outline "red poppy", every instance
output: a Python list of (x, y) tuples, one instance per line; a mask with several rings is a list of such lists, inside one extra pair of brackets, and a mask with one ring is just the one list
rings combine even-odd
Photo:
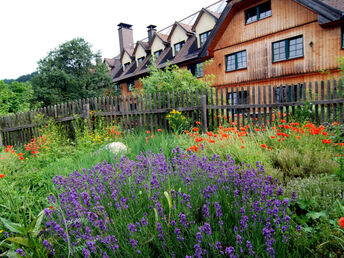
[(197, 123), (195, 124), (200, 125), (200, 122), (198, 121), (195, 122)]
[(344, 217), (341, 217), (337, 222), (340, 227), (344, 228)]
[(151, 133), (150, 130), (147, 130), (146, 133), (149, 134)]
[(158, 132), (162, 132), (162, 129), (158, 129)]
[(19, 157), (20, 160), (24, 160), (24, 157), (22, 156)]
[(198, 132), (199, 129), (196, 127), (194, 127), (193, 130), (194, 132)]
[(276, 136), (271, 136), (272, 139), (276, 138)]
[(242, 146), (239, 148), (243, 149), (246, 147), (244, 146)]
[(4, 174), (0, 174), (0, 178), (2, 178), (6, 176)]
[(265, 144), (261, 144), (262, 149), (263, 148), (267, 148), (267, 145)]

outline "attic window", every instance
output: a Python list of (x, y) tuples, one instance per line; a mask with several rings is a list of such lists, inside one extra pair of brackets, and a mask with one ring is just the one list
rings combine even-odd
[(126, 63), (124, 65), (125, 70), (130, 64), (130, 62)]
[(138, 60), (138, 64), (140, 64), (144, 61), (145, 57), (141, 57), (139, 58), (138, 58), (137, 62)]
[(159, 51), (155, 51), (154, 54), (155, 58), (157, 58), (161, 55), (162, 51), (163, 50), (157, 50)]
[(245, 13), (245, 18), (246, 24), (248, 24), (271, 16), (271, 1), (267, 1), (269, 2), (266, 2), (251, 8), (246, 10)]
[(184, 45), (185, 43), (185, 41), (184, 41), (174, 44), (174, 50), (176, 56), (180, 51)]
[(209, 36), (211, 31), (206, 31), (208, 32), (205, 32), (199, 35), (200, 41), (200, 47), (202, 47), (205, 43), (207, 40)]

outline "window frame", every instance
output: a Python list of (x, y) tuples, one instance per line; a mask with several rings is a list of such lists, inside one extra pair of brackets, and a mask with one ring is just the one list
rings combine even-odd
[[(156, 51), (152, 54), (157, 58), (159, 58), (163, 51), (162, 49)], [(156, 53), (160, 53), (159, 54), (157, 57)]]
[(135, 90), (135, 81), (133, 80), (134, 81), (130, 81), (128, 84), (128, 92), (131, 92)]
[[(245, 23), (246, 25), (249, 24), (259, 21), (272, 16), (271, 1), (272, 0), (269, 0), (253, 7), (249, 8), (245, 10)], [(271, 15), (266, 16), (261, 18), (260, 15), (261, 14), (260, 10), (262, 7), (263, 6), (267, 4), (269, 4), (270, 10), (269, 8), (270, 14)], [(256, 18), (257, 16), (256, 20), (248, 22), (246, 21), (251, 17), (248, 17), (248, 12), (254, 10), (255, 8)]]
[(130, 62), (128, 62), (124, 64), (124, 69), (127, 69), (130, 64)]
[[(272, 43), (272, 62), (274, 63), (286, 61), (304, 57), (304, 42), (303, 35), (298, 35), (300, 36), (297, 36), (281, 40), (273, 42)], [(289, 46), (290, 41), (296, 39), (300, 39), (298, 38), (302, 38), (302, 55), (293, 57), (290, 57), (290, 44)], [(279, 43), (281, 42), (285, 42), (285, 59), (283, 59), (275, 60), (275, 53), (274, 44)]]
[[(211, 30), (204, 32), (199, 34), (199, 44), (200, 48), (203, 47), (209, 36), (211, 32)], [(206, 35), (206, 38), (204, 42), (203, 41), (203, 45), (201, 39), (203, 35)]]
[[(185, 43), (185, 41), (181, 41), (179, 42), (174, 44), (174, 56), (175, 56), (180, 52), (183, 47)], [(176, 46), (179, 45), (180, 45), (180, 48), (178, 52), (176, 50)]]
[(143, 64), (143, 62), (145, 58), (144, 56), (142, 57), (141, 57), (137, 59), (138, 64), (139, 66), (142, 62)]
[[(225, 72), (231, 72), (239, 70), (247, 69), (247, 51), (246, 49), (244, 50), (243, 50), (233, 53), (226, 55), (225, 56)], [(238, 68), (238, 55), (239, 53), (243, 53), (244, 51), (245, 53), (246, 61), (245, 59), (246, 66), (244, 67), (242, 67)], [(229, 57), (231, 56), (235, 56), (235, 69), (231, 70), (228, 69), (228, 65)]]

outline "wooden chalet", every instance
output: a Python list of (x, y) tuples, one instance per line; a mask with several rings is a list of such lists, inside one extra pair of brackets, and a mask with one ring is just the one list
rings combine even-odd
[[(181, 21), (176, 22), (168, 28), (158, 31), (154, 25), (148, 26), (148, 38), (133, 44), (132, 39), (132, 26), (127, 24), (119, 23), (120, 53), (117, 57), (104, 60), (110, 67), (113, 80), (124, 95), (136, 88), (142, 88), (139, 79), (150, 74), (147, 66), (152, 55), (156, 55), (156, 64), (161, 68), (165, 67), (168, 61), (181, 67), (188, 69), (197, 77), (201, 78), (206, 74), (215, 74), (214, 87), (218, 88), (243, 86), (282, 85), (333, 79), (339, 77), (339, 69), (338, 58), (344, 55), (344, 0), (233, 0), (231, 1), (220, 1), (209, 7), (205, 8)], [(214, 60), (204, 68), (202, 63), (210, 58)], [(247, 98), (248, 94), (242, 97)]]

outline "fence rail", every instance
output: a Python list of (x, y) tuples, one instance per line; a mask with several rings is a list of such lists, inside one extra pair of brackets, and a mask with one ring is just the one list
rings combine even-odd
[(142, 128), (153, 131), (159, 128), (170, 130), (166, 115), (174, 109), (180, 111), (190, 119), (193, 124), (197, 121), (201, 122), (203, 132), (218, 125), (230, 122), (235, 123), (238, 127), (253, 123), (258, 126), (273, 124), (273, 118), (277, 110), (288, 121), (298, 112), (297, 108), (307, 106), (311, 108), (314, 121), (318, 123), (333, 122), (343, 123), (343, 105), (344, 101), (342, 80), (333, 81), (273, 86), (253, 86), (224, 88), (199, 91), (187, 91), (167, 93), (163, 92), (145, 95), (113, 96), (99, 97), (83, 99), (33, 110), (28, 112), (18, 113), (0, 117), (0, 146), (9, 145), (23, 144), (40, 135), (39, 128), (47, 123), (48, 119), (53, 119), (59, 123), (70, 123), (77, 119), (88, 119), (89, 125), (92, 117), (103, 117), (108, 124), (119, 124), (123, 129)]

